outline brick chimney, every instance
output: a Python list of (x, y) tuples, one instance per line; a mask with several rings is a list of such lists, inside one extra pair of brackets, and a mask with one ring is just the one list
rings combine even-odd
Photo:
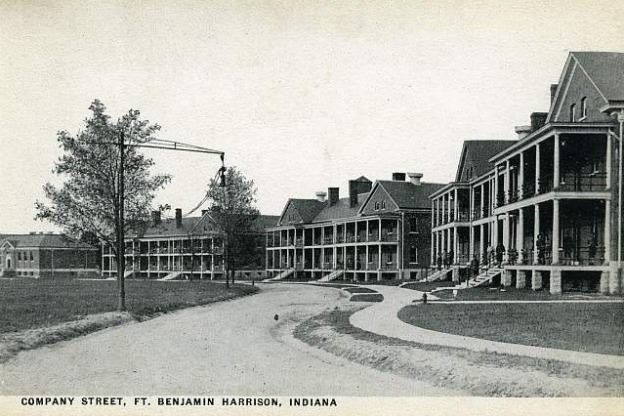
[(320, 202), (325, 202), (325, 201), (327, 194), (327, 193), (323, 191), (319, 191), (314, 195), (316, 195), (316, 199)]
[(182, 226), (182, 211), (180, 208), (176, 208), (175, 210), (176, 228), (181, 228)]
[(337, 204), (339, 199), (339, 188), (337, 187), (329, 187), (328, 189), (328, 193), (329, 205), (332, 206)]
[(535, 112), (530, 115), (531, 122), (531, 128), (532, 132), (537, 130), (545, 125), (548, 114), (549, 113), (541, 112)]
[(372, 182), (363, 176), (357, 179), (349, 181), (349, 193), (350, 207), (356, 206), (358, 202), (358, 194), (363, 193), (370, 192), (372, 186)]
[(407, 173), (407, 177), (408, 176), (411, 183), (415, 185), (421, 185), (421, 180), (423, 176), (423, 174), (421, 173)]
[(553, 103), (558, 86), (558, 84), (551, 84), (550, 87), (550, 92), (551, 104), (552, 106), (552, 102)]
[(520, 140), (527, 136), (527, 135), (531, 133), (532, 129), (532, 127), (530, 126), (516, 126), (514, 129), (518, 136), (519, 141)]
[(399, 172), (396, 172), (392, 173), (392, 180), (395, 181), (405, 181), (406, 177), (405, 173)]
[(152, 225), (154, 226), (158, 226), (161, 222), (161, 214), (160, 210), (156, 210), (152, 211)]

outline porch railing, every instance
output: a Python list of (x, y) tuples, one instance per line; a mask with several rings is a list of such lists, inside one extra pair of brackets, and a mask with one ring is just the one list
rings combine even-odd
[(566, 191), (597, 191), (604, 190), (607, 184), (606, 177), (606, 173), (582, 174), (567, 173), (561, 176), (561, 180), (557, 190)]
[(565, 247), (560, 254), (560, 264), (565, 265), (600, 265), (604, 263), (605, 259), (605, 246), (584, 246), (580, 247), (567, 249)]

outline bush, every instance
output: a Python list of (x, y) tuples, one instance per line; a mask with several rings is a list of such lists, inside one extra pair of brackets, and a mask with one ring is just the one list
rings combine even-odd
[(2, 275), (3, 278), (15, 278), (17, 275), (15, 270), (3, 270)]

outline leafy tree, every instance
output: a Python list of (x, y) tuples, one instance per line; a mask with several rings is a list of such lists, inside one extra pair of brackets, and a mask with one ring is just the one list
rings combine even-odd
[(224, 242), (224, 261), (226, 284), (229, 287), (229, 280), (234, 281), (235, 271), (248, 264), (255, 255), (257, 244), (257, 237), (256, 220), (260, 213), (255, 206), (257, 190), (252, 179), (248, 179), (235, 167), (228, 167), (225, 173), (225, 187), (218, 178), (212, 179), (209, 184), (207, 195), (210, 201), (209, 212), (218, 229), (222, 233)]
[[(85, 121), (84, 126), (75, 136), (66, 131), (57, 132), (57, 139), (63, 152), (52, 172), (66, 179), (60, 189), (49, 183), (44, 186), (45, 195), (49, 203), (38, 201), (34, 204), (37, 210), (36, 219), (45, 220), (60, 226), (69, 234), (75, 236), (88, 236), (112, 247), (117, 266), (117, 273), (120, 291), (119, 310), (125, 310), (124, 277), (125, 262), (123, 252), (118, 252), (116, 244), (121, 226), (125, 232), (132, 230), (139, 233), (148, 226), (150, 218), (150, 207), (156, 192), (171, 180), (169, 175), (151, 175), (150, 170), (154, 164), (152, 159), (147, 158), (131, 145), (148, 142), (153, 139), (160, 126), (141, 119), (139, 110), (130, 110), (114, 123), (106, 113), (106, 107), (96, 98), (89, 108), (92, 113)], [(120, 196), (118, 183), (121, 155), (119, 146), (115, 145), (122, 139), (128, 146), (124, 146), (124, 203), (124, 222), (120, 222)]]

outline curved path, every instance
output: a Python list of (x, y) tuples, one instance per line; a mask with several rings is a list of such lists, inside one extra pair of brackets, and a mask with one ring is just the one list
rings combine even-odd
[(378, 371), (332, 355), (294, 339), (289, 333), (297, 323), (326, 309), (346, 301), (344, 294), (336, 289), (302, 285), (261, 284), (262, 292), (252, 296), (171, 313), (148, 321), (120, 326), (36, 350), (24, 352), (0, 367), (0, 395), (116, 394), (129, 395), (200, 394), (205, 395), (308, 395), (426, 396), (458, 394), (452, 391), (434, 387), (429, 384)]
[[(499, 342), (477, 338), (451, 334), (421, 328), (407, 323), (399, 319), (397, 315), (399, 310), (416, 300), (420, 301), (423, 292), (391, 286), (375, 285), (370, 287), (384, 296), (384, 301), (355, 313), (350, 318), (351, 324), (364, 330), (386, 336), (397, 338), (422, 344), (437, 345), (471, 350), (481, 352), (491, 352), (554, 360), (601, 367), (608, 367), (616, 369), (624, 369), (624, 357), (622, 356), (582, 352)], [(428, 298), (433, 300), (432, 295)]]

